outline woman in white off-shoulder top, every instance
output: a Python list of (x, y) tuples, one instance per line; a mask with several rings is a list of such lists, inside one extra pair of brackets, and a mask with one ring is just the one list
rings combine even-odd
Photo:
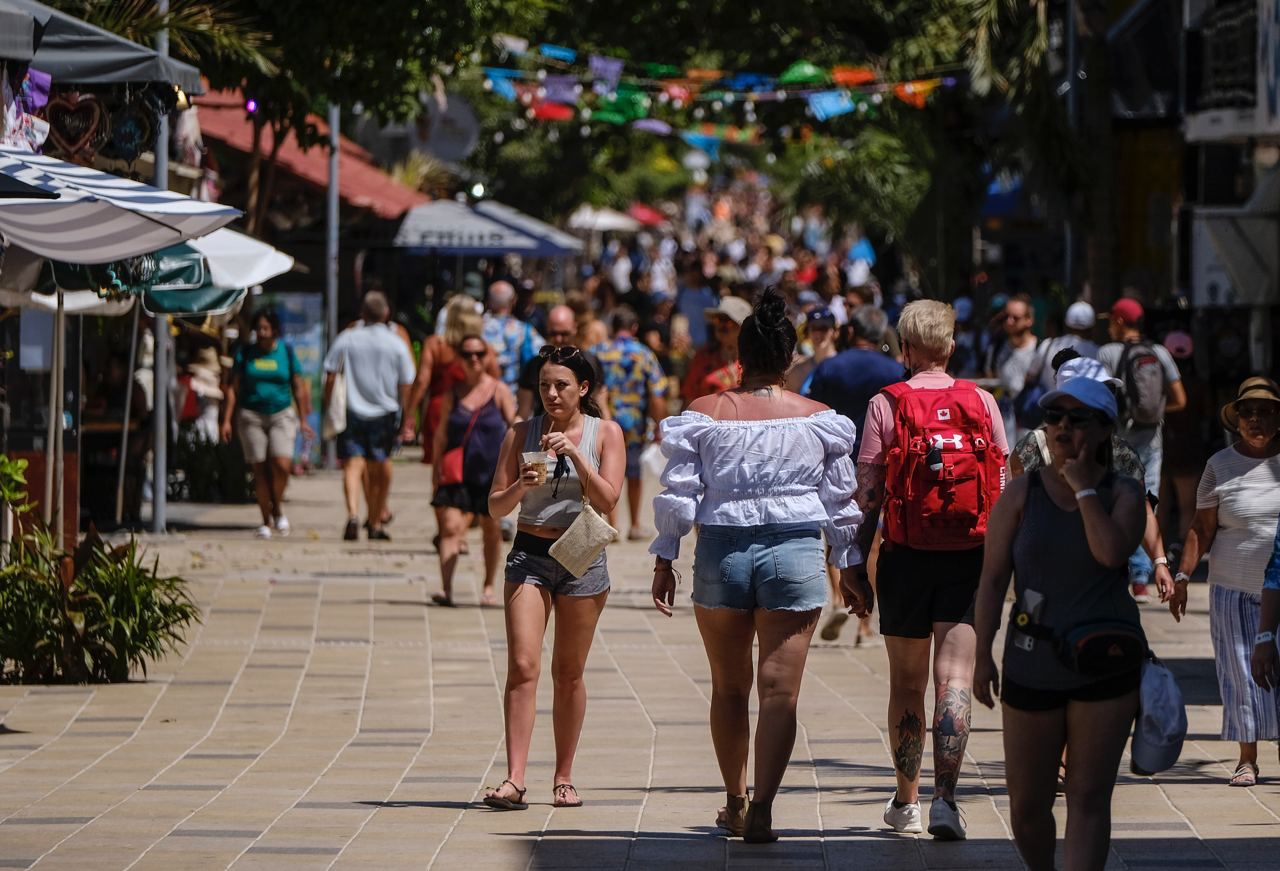
[[(771, 808), (794, 744), (798, 695), (810, 641), (826, 598), (823, 533), (831, 563), (841, 569), (847, 589), (855, 591), (848, 603), (860, 616), (872, 610), (872, 589), (852, 569), (863, 562), (854, 540), (861, 514), (854, 500), (853, 424), (824, 405), (785, 390), (782, 385), (797, 340), (780, 295), (767, 289), (741, 328), (738, 351), (744, 374), (739, 388), (696, 400), (681, 416), (664, 420), (662, 448), (669, 461), (662, 479), (666, 489), (653, 500), (659, 536), (649, 549), (656, 556), (653, 596), (658, 610), (670, 616), (677, 582), (672, 563), (677, 557), (681, 538), (697, 523), (699, 530), (694, 562), (693, 600), (712, 675), (711, 733), (728, 798), (717, 817), (717, 824), (750, 842), (772, 842)], [(756, 732), (755, 795), (748, 805), (746, 771), (750, 738), (748, 700), (753, 681), (752, 644), (759, 637), (759, 714)]]

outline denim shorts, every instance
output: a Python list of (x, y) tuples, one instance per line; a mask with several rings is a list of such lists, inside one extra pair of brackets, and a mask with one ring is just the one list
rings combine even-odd
[(505, 566), (505, 582), (511, 584), (529, 584), (545, 588), (554, 596), (593, 596), (609, 590), (610, 584), (605, 553), (601, 553), (583, 576), (576, 578), (547, 551), (554, 540), (540, 538), (518, 531)]
[(382, 462), (389, 459), (394, 450), (399, 430), (399, 413), (392, 413), (372, 418), (365, 418), (348, 412), (347, 427), (338, 437), (338, 454), (342, 459), (363, 458), (373, 462)]
[(819, 525), (807, 523), (784, 523), (747, 527), (704, 525), (699, 528), (694, 564), (693, 602), (707, 608), (755, 609), (801, 611), (821, 609), (828, 601), (824, 546)]

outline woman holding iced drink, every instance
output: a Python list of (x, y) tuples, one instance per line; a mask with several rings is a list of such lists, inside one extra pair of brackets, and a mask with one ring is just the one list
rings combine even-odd
[(604, 420), (592, 397), (592, 367), (576, 347), (542, 347), (538, 387), (546, 413), (516, 425), (504, 442), (489, 498), (490, 515), (501, 518), (519, 506), (517, 533), (506, 565), (504, 593), (508, 657), (504, 705), (508, 771), (506, 779), (484, 796), (487, 806), (509, 810), (526, 810), (526, 769), (534, 721), (543, 639), (552, 609), (556, 616), (551, 665), (554, 694), (552, 716), (556, 753), (552, 803), (557, 807), (577, 807), (583, 803), (572, 783), (572, 768), (585, 713), (586, 693), (583, 676), (587, 656), (610, 584), (603, 552), (581, 577), (575, 577), (550, 554), (550, 548), (575, 520), (585, 499), (602, 515), (612, 510), (620, 494), (626, 460), (622, 432), (616, 423)]

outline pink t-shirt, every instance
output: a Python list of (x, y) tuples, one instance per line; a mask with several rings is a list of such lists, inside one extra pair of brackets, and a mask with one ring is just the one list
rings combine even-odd
[[(872, 398), (869, 404), (857, 462), (884, 465), (886, 452), (893, 445), (895, 433), (892, 412), (888, 398), (881, 393)], [(979, 389), (979, 393), (991, 418), (993, 440), (1007, 456), (1009, 447), (1001, 413), (993, 396), (987, 391)], [(954, 385), (955, 379), (943, 372), (930, 371), (917, 374), (906, 382), (914, 389), (945, 389)]]

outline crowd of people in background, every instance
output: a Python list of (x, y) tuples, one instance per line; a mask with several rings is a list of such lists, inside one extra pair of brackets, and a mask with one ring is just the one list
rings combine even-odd
[[(1258, 742), (1280, 739), (1275, 632), (1280, 621), (1280, 385), (1250, 378), (1220, 411), (1227, 446), (1211, 456), (1204, 411), (1213, 405), (1185, 330), (1151, 337), (1141, 302), (1122, 297), (1101, 316), (1087, 301), (996, 295), (983, 308), (964, 293), (947, 302), (925, 299), (904, 279), (886, 294), (870, 272), (876, 257), (864, 238), (834, 233), (814, 212), (800, 215), (780, 234), (757, 195), (687, 201), (684, 230), (610, 240), (576, 287), (535, 306), (536, 279), (492, 269), (487, 287), (475, 274), (445, 303), (415, 362), (381, 292), (366, 294), (360, 320), (343, 332), (326, 357), (325, 405), (342, 383), (348, 424), (339, 441), (347, 510), (343, 539), (358, 539), (362, 493), (368, 539), (386, 541), (392, 452), (419, 437), (432, 471), (442, 589), (432, 602), (453, 607), (455, 570), (473, 523), (482, 529), (484, 582), (479, 604), (507, 608), (507, 778), (484, 798), (495, 809), (522, 809), (542, 640), (552, 610), (557, 615), (553, 662), (557, 807), (583, 803), (570, 774), (586, 706), (582, 669), (610, 586), (604, 552), (576, 575), (552, 554), (581, 516), (601, 514), (628, 539), (652, 542), (655, 608), (673, 613), (680, 539), (697, 527), (691, 598), (712, 673), (710, 732), (727, 795), (716, 824), (753, 843), (774, 840), (772, 805), (792, 750), (802, 674), (812, 635), (834, 642), (853, 616), (858, 645), (885, 645), (890, 685), (886, 727), (896, 782), (882, 815), (889, 829), (953, 840), (967, 836), (957, 799), (974, 698), (989, 707), (1001, 698), (1014, 837), (1030, 868), (1053, 867), (1054, 793), (1066, 791), (1068, 866), (1100, 868), (1109, 842), (1111, 788), (1136, 707), (1147, 652), (1140, 607), (1157, 597), (1177, 621), (1186, 611), (1188, 582), (1208, 554), (1212, 637), (1224, 707), (1223, 737), (1241, 748), (1231, 786), (1252, 787), (1259, 779)], [(282, 502), (296, 426), (311, 408), (277, 320), (263, 311), (223, 387), (222, 438), (235, 426), (256, 479), (263, 537), (289, 532)], [(1064, 638), (1091, 621), (1111, 621), (1117, 661), (1100, 670), (1082, 653), (1066, 656)], [(759, 693), (753, 794), (748, 791), (749, 693)], [(931, 742), (934, 780), (927, 822), (921, 810), (921, 760)], [(992, 651), (1011, 582), (1013, 602), (1003, 656)], [(643, 478), (664, 468), (648, 527)], [(500, 596), (495, 589), (503, 538), (513, 539)]]

